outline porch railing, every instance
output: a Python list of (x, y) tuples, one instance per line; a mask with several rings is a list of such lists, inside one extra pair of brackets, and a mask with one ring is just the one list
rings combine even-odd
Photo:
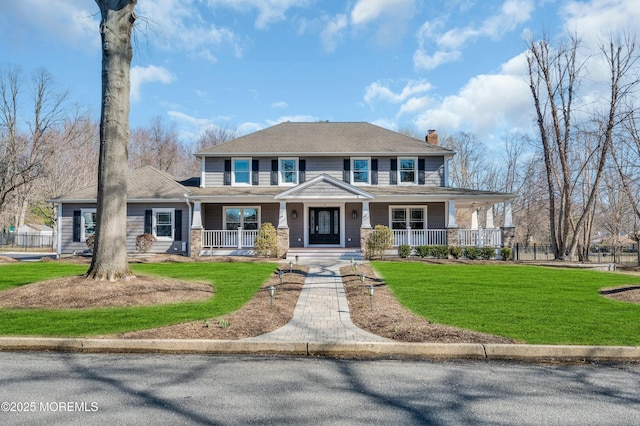
[(459, 230), (458, 238), (459, 240), (459, 245), (465, 247), (502, 247), (502, 234), (500, 229), (481, 229), (465, 229)]
[[(393, 230), (394, 247), (401, 245), (408, 245), (412, 247), (426, 245), (448, 245), (447, 238), (447, 230), (443, 229), (406, 229), (404, 230)], [(464, 247), (502, 247), (502, 234), (500, 229), (462, 229), (458, 231), (458, 245)]]
[(415, 246), (428, 245), (447, 245), (447, 234), (446, 230), (434, 229), (407, 229), (405, 230), (393, 230), (394, 246), (405, 245)]
[(257, 230), (244, 230), (239, 228), (238, 230), (204, 230), (202, 237), (202, 248), (235, 248), (239, 249), (246, 248), (254, 248), (258, 232)]

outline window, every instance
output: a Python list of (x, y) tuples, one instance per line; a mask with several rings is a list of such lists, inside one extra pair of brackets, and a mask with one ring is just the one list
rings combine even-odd
[(370, 184), (370, 158), (353, 158), (351, 170), (352, 170), (352, 177), (351, 182), (354, 184)]
[(89, 237), (95, 234), (96, 226), (96, 209), (82, 209), (81, 212), (81, 241), (85, 241)]
[(425, 207), (393, 207), (390, 212), (391, 218), (391, 229), (402, 230), (409, 228), (413, 229), (426, 229), (425, 218)]
[(233, 158), (232, 161), (232, 179), (233, 177), (232, 185), (251, 185), (251, 162), (249, 158)]
[(174, 217), (175, 209), (152, 209), (152, 234), (159, 240), (170, 241), (174, 241)]
[(279, 185), (296, 185), (298, 182), (298, 162), (297, 158), (279, 158)]
[(414, 158), (398, 158), (399, 166), (399, 184), (415, 184), (417, 180), (417, 160)]
[(228, 207), (224, 209), (225, 216), (224, 217), (225, 220), (224, 229), (229, 230), (236, 230), (239, 228), (246, 230), (258, 230), (260, 222), (259, 215), (259, 207)]

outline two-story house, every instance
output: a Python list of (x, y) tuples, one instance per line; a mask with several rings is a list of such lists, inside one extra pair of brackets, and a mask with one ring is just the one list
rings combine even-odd
[[(332, 247), (358, 250), (376, 224), (388, 225), (394, 232), (395, 244), (426, 245), (483, 245), (500, 246), (514, 235), (510, 204), (515, 195), (448, 187), (448, 161), (455, 153), (438, 145), (437, 133), (432, 132), (422, 141), (367, 123), (312, 123), (286, 122), (195, 153), (201, 164), (201, 177), (180, 182), (166, 174), (149, 167), (132, 172), (129, 181), (129, 245), (135, 251), (135, 236), (144, 232), (154, 233), (158, 240), (153, 251), (166, 252), (185, 252), (193, 256), (216, 253), (219, 249), (239, 253), (251, 251), (261, 223), (270, 222), (277, 228), (279, 243), (283, 252), (312, 247)], [(83, 251), (82, 242), (91, 233), (95, 217), (95, 187), (53, 199), (58, 206), (58, 252)], [(472, 227), (467, 230), (457, 229), (456, 211), (462, 208), (472, 210)], [(504, 227), (494, 227), (492, 206), (496, 203), (504, 206)], [(477, 212), (481, 207), (485, 213), (483, 229), (478, 226)]]

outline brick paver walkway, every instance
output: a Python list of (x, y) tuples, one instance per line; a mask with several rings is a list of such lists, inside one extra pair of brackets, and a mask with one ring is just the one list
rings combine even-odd
[(347, 264), (343, 261), (327, 259), (309, 262), (310, 269), (298, 300), (292, 320), (288, 324), (273, 332), (244, 340), (257, 341), (339, 343), (352, 342), (373, 342), (388, 341), (388, 339), (374, 335), (357, 327), (351, 322), (347, 300), (339, 271), (340, 267)]

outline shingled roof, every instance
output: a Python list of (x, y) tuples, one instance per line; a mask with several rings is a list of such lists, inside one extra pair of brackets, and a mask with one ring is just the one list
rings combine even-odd
[[(130, 172), (128, 176), (127, 191), (127, 197), (129, 201), (158, 199), (167, 200), (183, 200), (185, 193), (190, 193), (190, 189), (178, 183), (174, 177), (151, 166), (147, 166)], [(97, 183), (87, 187), (61, 196), (50, 201), (54, 202), (91, 201), (97, 200)]]
[(422, 140), (417, 139), (365, 122), (284, 122), (274, 126), (212, 147), (196, 153), (197, 157), (214, 156), (257, 155), (298, 155), (313, 156), (331, 154), (370, 155), (440, 155), (451, 156), (455, 152), (439, 146), (429, 144)]

